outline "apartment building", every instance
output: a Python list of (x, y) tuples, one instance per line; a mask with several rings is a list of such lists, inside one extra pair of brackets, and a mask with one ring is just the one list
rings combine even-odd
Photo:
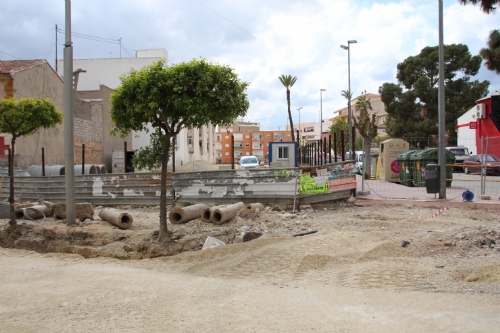
[(291, 133), (288, 131), (279, 131), (270, 130), (261, 132), (259, 123), (251, 123), (238, 120), (232, 126), (219, 128), (219, 131), (215, 133), (215, 151), (217, 164), (230, 164), (233, 156), (236, 162), (243, 156), (256, 156), (260, 162), (267, 162), (269, 150), (269, 142), (282, 142), (291, 141)]

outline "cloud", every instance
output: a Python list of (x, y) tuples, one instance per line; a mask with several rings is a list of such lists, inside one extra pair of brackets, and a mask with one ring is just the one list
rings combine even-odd
[[(339, 0), (335, 1), (321, 0), (230, 1), (226, 0), (144, 0), (140, 2), (129, 0), (115, 2), (92, 0), (73, 0), (72, 5), (73, 32), (112, 39), (117, 42), (105, 43), (83, 38), (74, 38), (74, 58), (120, 57), (120, 49), (117, 41), (121, 36), (123, 44), (132, 54), (139, 49), (166, 48), (169, 53), (169, 63), (176, 63), (200, 57), (232, 66), (243, 80), (250, 82), (248, 93), (251, 104), (246, 119), (260, 121), (264, 128), (284, 126), (288, 116), (285, 89), (277, 78), (282, 74), (289, 74), (299, 77), (291, 92), (291, 105), (294, 122), (298, 121), (297, 107), (302, 106), (301, 121), (318, 121), (320, 108), (319, 91), (323, 87), (323, 117), (329, 117), (347, 103), (339, 92), (348, 88), (348, 53), (339, 46), (350, 40), (357, 40), (358, 44), (351, 44), (350, 61), (351, 87), (355, 95), (363, 91), (375, 93), (384, 82), (396, 82), (396, 65), (410, 56), (418, 54), (423, 47), (438, 45), (438, 1)], [(0, 50), (23, 59), (46, 58), (52, 63), (55, 56), (55, 23), (64, 30), (64, 1), (37, 0), (37, 7), (27, 0), (4, 0), (0, 18), (4, 30), (0, 38)], [(498, 15), (486, 15), (474, 6), (460, 6), (456, 0), (446, 0), (444, 13), (445, 43), (462, 43), (468, 45), (473, 55), (486, 45), (489, 31), (498, 28)], [(498, 76), (482, 67), (478, 79), (488, 79), (493, 83), (492, 89), (500, 90)], [(0, 53), (0, 59), (13, 59), (4, 53)], [(59, 34), (59, 44), (63, 43), (64, 35)], [(58, 56), (62, 57), (62, 45), (59, 45)], [(122, 49), (122, 57), (128, 56)]]

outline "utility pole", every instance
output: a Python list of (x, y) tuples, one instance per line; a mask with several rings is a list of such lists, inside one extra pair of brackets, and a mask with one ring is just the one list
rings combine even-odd
[(57, 56), (58, 46), (58, 27), (56, 23), (55, 28), (55, 70), (57, 74), (58, 72)]
[(65, 0), (65, 33), (64, 56), (64, 142), (65, 160), (66, 202), (66, 215), (67, 225), (74, 225), (76, 221), (75, 194), (74, 177), (74, 148), (73, 117), (74, 103), (73, 80), (73, 50), (71, 38), (71, 0)]
[(120, 54), (120, 59), (122, 57), (121, 54), (122, 47), (121, 44), (121, 36), (119, 39)]
[(446, 129), (445, 124), (445, 100), (444, 71), (444, 53), (443, 30), (443, 1), (439, 0), (439, 77), (438, 100), (438, 105), (439, 129), (438, 134), (439, 138), (438, 157), (438, 162), (440, 169), (440, 184), (439, 199), (446, 199), (446, 168), (445, 133)]

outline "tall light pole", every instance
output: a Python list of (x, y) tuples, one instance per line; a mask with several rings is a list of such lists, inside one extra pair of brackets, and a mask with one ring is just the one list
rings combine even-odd
[(439, 0), (439, 76), (438, 99), (438, 127), (439, 129), (438, 134), (439, 140), (438, 159), (438, 163), (440, 167), (440, 182), (439, 199), (446, 199), (446, 168), (445, 137), (446, 128), (445, 127), (445, 104), (444, 63), (443, 21), (443, 1)]
[(352, 160), (354, 157), (352, 146), (352, 122), (351, 101), (351, 95), (352, 95), (350, 83), (350, 44), (357, 43), (357, 41), (355, 40), (348, 40), (348, 46), (341, 45), (340, 47), (348, 51), (348, 116), (349, 138), (349, 142), (348, 147), (350, 155), (349, 155)]
[(320, 89), (320, 140), (322, 140), (322, 125), (323, 121), (322, 116), (322, 92), (327, 90), (325, 89)]
[(301, 127), (300, 114), (300, 110), (304, 108), (302, 107), (301, 107), (297, 108), (297, 109), (299, 113), (299, 137), (297, 142), (298, 142), (300, 146)]

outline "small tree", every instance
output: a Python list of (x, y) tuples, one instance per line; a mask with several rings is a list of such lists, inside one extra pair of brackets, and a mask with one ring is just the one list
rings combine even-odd
[(293, 77), (290, 75), (286, 75), (282, 74), (279, 78), (280, 81), (286, 89), (287, 102), (288, 108), (288, 113), (290, 125), (291, 134), (292, 142), (295, 142), (295, 136), (292, 117), (290, 107), (290, 88), (293, 86), (297, 79), (297, 77)]
[(9, 200), (10, 204), (10, 225), (16, 225), (14, 206), (14, 167), (15, 145), (17, 138), (34, 134), (37, 129), (54, 127), (58, 124), (62, 123), (63, 115), (56, 107), (50, 99), (42, 99), (38, 100), (30, 98), (20, 99), (21, 100), (10, 99), (0, 100), (0, 133), (11, 133), (11, 146), (9, 158), (10, 192)]
[(372, 140), (377, 136), (377, 127), (375, 124), (376, 118), (375, 114), (370, 115), (368, 110), (373, 110), (371, 104), (370, 99), (363, 94), (357, 99), (355, 106), (355, 110), (359, 112), (359, 116), (352, 117), (354, 127), (356, 128), (361, 136), (365, 140), (364, 151), (365, 164), (366, 168), (363, 171), (365, 179), (371, 179), (371, 172), (370, 149)]
[(125, 134), (132, 130), (137, 131), (148, 130), (150, 124), (155, 130), (152, 148), (144, 148), (150, 152), (139, 152), (138, 156), (143, 156), (146, 160), (144, 165), (153, 165), (161, 159), (160, 229), (160, 240), (166, 240), (168, 236), (167, 221), (167, 194), (166, 190), (167, 166), (171, 151), (170, 147), (172, 138), (181, 132), (182, 128), (191, 127), (197, 128), (210, 122), (214, 125), (230, 126), (236, 118), (246, 114), (249, 104), (245, 91), (248, 83), (240, 81), (237, 76), (230, 67), (208, 62), (204, 59), (196, 59), (189, 62), (176, 64), (166, 68), (163, 59), (138, 71), (132, 70), (121, 78), (122, 83), (111, 97), (112, 106), (111, 115), (115, 127), (111, 132)]

